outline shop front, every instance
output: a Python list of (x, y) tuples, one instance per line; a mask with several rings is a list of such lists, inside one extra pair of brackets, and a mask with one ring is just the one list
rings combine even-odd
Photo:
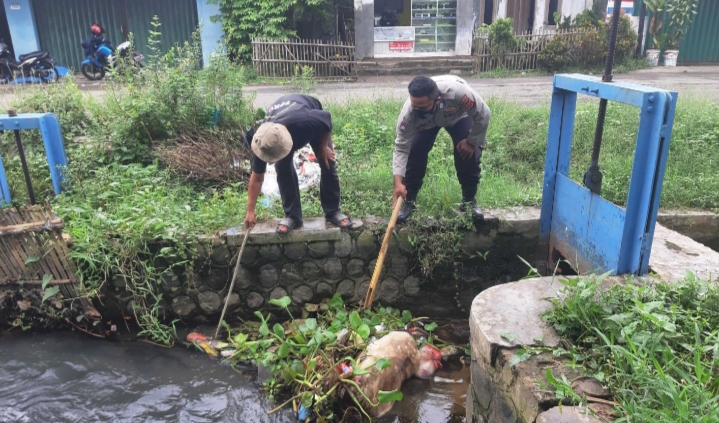
[(374, 57), (431, 56), (456, 55), (457, 17), (457, 0), (410, 0), (406, 2), (387, 0), (375, 0), (374, 45)]
[[(473, 0), (355, 0), (356, 20), (355, 24), (359, 57), (391, 58), (467, 55), (471, 54), (471, 38), (473, 29), (477, 22)], [(362, 40), (362, 34), (369, 39)]]

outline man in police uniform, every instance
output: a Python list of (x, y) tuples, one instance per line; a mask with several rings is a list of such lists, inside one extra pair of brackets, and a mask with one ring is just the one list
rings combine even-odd
[(349, 218), (340, 212), (340, 186), (335, 164), (335, 155), (330, 137), (332, 126), (331, 114), (323, 109), (319, 100), (310, 96), (294, 94), (280, 97), (268, 110), (263, 122), (253, 135), (251, 147), (254, 153), (252, 161), (252, 171), (248, 188), (248, 200), (246, 217), (244, 223), (245, 228), (252, 228), (256, 223), (255, 207), (264, 179), (267, 163), (275, 163), (278, 184), (286, 218), (281, 219), (277, 226), (277, 232), (285, 234), (303, 225), (298, 177), (293, 162), (294, 152), (309, 143), (319, 161), (321, 170), (320, 189), (320, 199), (323, 210), (328, 221), (342, 228), (348, 228), (351, 223)]
[(433, 77), (418, 76), (411, 81), (408, 88), (410, 97), (405, 103), (398, 120), (393, 161), (394, 183), (394, 200), (401, 196), (406, 200), (398, 216), (398, 222), (404, 222), (409, 218), (416, 207), (415, 202), (426, 172), (428, 155), (434, 144), (440, 128), (445, 128), (451, 137), (454, 145), (454, 162), (463, 197), (460, 210), (464, 212), (468, 207), (475, 220), (481, 220), (484, 216), (476, 201), (476, 197), (480, 176), (480, 163), (490, 118), (490, 110), (480, 96), (461, 78), (449, 75)]

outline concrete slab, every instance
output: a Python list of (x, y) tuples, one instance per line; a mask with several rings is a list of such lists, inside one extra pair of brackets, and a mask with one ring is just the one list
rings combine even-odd
[(591, 411), (583, 407), (561, 406), (563, 407), (554, 407), (540, 414), (536, 419), (536, 423), (600, 423), (605, 421), (595, 416), (591, 415)]
[[(250, 234), (247, 243), (249, 245), (281, 244), (285, 243), (298, 242), (333, 241), (341, 239), (341, 229), (329, 223), (323, 218), (308, 218), (304, 220), (304, 224), (302, 228), (295, 229), (288, 234), (284, 235), (276, 233), (276, 228), (278, 219), (274, 219), (264, 222), (258, 223), (253, 229)], [(227, 230), (226, 236), (228, 245), (241, 245), (245, 235), (245, 229), (242, 227), (235, 227)]]
[(660, 211), (658, 218), (658, 222), (671, 230), (676, 231), (716, 251), (719, 251), (719, 215), (710, 211), (680, 210), (670, 210), (668, 211)]
[(716, 280), (719, 275), (719, 253), (684, 235), (657, 224), (655, 230), (649, 266), (651, 271), (657, 274), (663, 281), (670, 282), (681, 280), (685, 277), (687, 271), (692, 271), (697, 278), (708, 280)]
[(489, 209), (486, 214), (499, 220), (498, 233), (514, 233), (521, 234), (526, 237), (531, 238), (539, 236), (539, 229), (540, 209), (535, 207), (511, 207), (503, 209)]
[[(665, 282), (677, 281), (685, 277), (687, 269), (700, 278), (711, 280), (716, 280), (719, 276), (719, 253), (703, 244), (692, 239), (701, 236), (701, 232), (708, 232), (719, 231), (719, 219), (715, 213), (700, 211), (677, 211), (673, 212), (664, 212), (658, 217), (659, 221), (667, 222), (682, 233), (670, 229), (658, 223), (656, 226), (650, 259), (650, 270), (658, 275)], [(540, 209), (532, 207), (511, 207), (513, 208), (488, 210), (488, 215), (499, 220), (498, 233), (521, 233), (526, 236), (538, 234), (539, 227)], [(711, 233), (704, 236), (710, 237)], [(686, 231), (688, 236), (683, 235)]]
[(557, 347), (561, 340), (552, 327), (541, 319), (540, 315), (553, 306), (549, 299), (558, 297), (561, 286), (558, 278), (546, 277), (530, 279), (495, 286), (484, 291), (474, 299), (471, 310), (470, 320), (472, 351), (482, 355), (490, 364), (494, 365), (499, 349), (519, 347), (523, 345)]

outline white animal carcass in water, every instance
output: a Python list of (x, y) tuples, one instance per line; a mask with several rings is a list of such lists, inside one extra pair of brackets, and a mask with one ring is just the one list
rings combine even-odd
[[(359, 358), (359, 368), (372, 371), (355, 379), (365, 394), (373, 403), (377, 403), (377, 396), (379, 391), (391, 391), (400, 389), (403, 381), (413, 376), (424, 378), (431, 377), (441, 365), (441, 353), (434, 346), (426, 345), (419, 351), (415, 340), (408, 332), (391, 332), (381, 338), (372, 342)], [(372, 407), (362, 396), (354, 393), (364, 409), (373, 417), (380, 417), (392, 408), (393, 402), (380, 404), (376, 407)], [(375, 367), (377, 360), (384, 358), (390, 359), (390, 366), (379, 372)]]

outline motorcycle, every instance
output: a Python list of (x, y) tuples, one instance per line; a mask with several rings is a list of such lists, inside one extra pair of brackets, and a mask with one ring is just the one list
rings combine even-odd
[[(129, 41), (124, 42), (118, 45), (114, 52), (109, 41), (104, 39), (98, 43), (96, 48), (91, 38), (83, 42), (82, 45), (85, 50), (86, 57), (81, 64), (81, 73), (89, 80), (100, 80), (104, 78), (106, 71), (110, 69), (115, 63), (118, 57), (124, 59), (128, 56), (131, 45)], [(140, 68), (145, 67), (146, 63), (143, 55), (137, 51), (133, 51), (131, 63)]]
[(58, 72), (48, 51), (38, 51), (18, 56), (19, 60), (15, 60), (14, 54), (9, 49), (4, 40), (0, 40), (0, 83), (9, 83), (14, 80), (21, 79), (25, 82), (33, 82), (38, 80), (43, 83), (55, 82), (58, 78)]

